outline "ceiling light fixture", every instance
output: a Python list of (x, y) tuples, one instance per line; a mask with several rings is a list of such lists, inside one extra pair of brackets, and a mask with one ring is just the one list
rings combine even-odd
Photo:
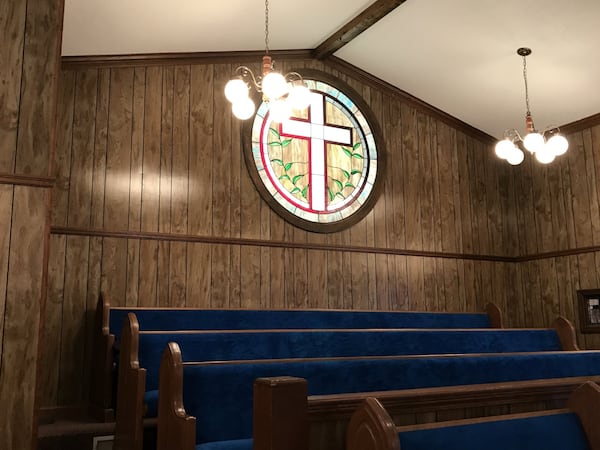
[(566, 138), (560, 134), (558, 127), (550, 127), (541, 132), (536, 130), (530, 110), (527, 77), (527, 72), (526, 57), (532, 53), (531, 49), (523, 47), (517, 50), (517, 54), (523, 57), (523, 73), (525, 85), (526, 113), (526, 131), (527, 133), (523, 139), (516, 129), (510, 129), (505, 131), (503, 140), (499, 141), (496, 145), (495, 150), (496, 155), (502, 159), (506, 159), (511, 165), (519, 165), (524, 159), (524, 155), (523, 148), (533, 154), (540, 163), (547, 164), (553, 161), (555, 157), (564, 154), (568, 148), (568, 142)]
[(262, 92), (263, 99), (269, 106), (269, 112), (277, 122), (283, 122), (290, 117), (293, 109), (301, 110), (307, 108), (310, 102), (310, 92), (300, 74), (296, 72), (291, 72), (284, 75), (274, 69), (274, 62), (269, 55), (269, 1), (265, 0), (265, 54), (262, 59), (262, 76), (256, 77), (248, 67), (242, 65), (236, 69), (237, 76), (225, 85), (225, 96), (232, 104), (232, 112), (239, 119), (246, 120), (254, 114), (256, 107), (249, 95), (250, 88), (254, 87), (258, 92)]

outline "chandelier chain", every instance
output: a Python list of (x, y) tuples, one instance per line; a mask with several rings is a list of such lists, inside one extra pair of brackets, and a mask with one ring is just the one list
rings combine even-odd
[(527, 75), (526, 56), (523, 56), (523, 72), (525, 88), (525, 95), (526, 103), (527, 115), (531, 115), (530, 111), (529, 98), (528, 86)]
[(265, 0), (265, 51), (267, 55), (269, 52), (269, 1)]

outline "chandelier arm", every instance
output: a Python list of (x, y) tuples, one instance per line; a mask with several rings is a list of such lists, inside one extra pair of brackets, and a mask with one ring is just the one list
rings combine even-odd
[(301, 74), (297, 72), (289, 72), (285, 74), (286, 81), (287, 80), (291, 82), (299, 81), (303, 83), (305, 81), (304, 80)]
[(240, 66), (236, 68), (236, 73), (243, 81), (247, 82), (251, 82), (255, 89), (261, 92), (261, 87), (254, 74), (251, 69), (246, 66)]
[(506, 139), (510, 139), (513, 143), (516, 141), (523, 141), (523, 139), (517, 129), (509, 129), (505, 130), (504, 135)]

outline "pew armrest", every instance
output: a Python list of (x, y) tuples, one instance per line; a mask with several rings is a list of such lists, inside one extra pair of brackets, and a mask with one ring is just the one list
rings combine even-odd
[(491, 328), (503, 328), (503, 320), (502, 313), (499, 307), (494, 303), (491, 302), (486, 305), (486, 312), (488, 316)]
[(372, 397), (368, 397), (353, 415), (348, 426), (346, 438), (346, 450), (400, 450), (400, 446), (394, 422), (387, 412), (378, 400)]
[(109, 325), (110, 303), (106, 294), (101, 292), (98, 299), (94, 320), (91, 369), (90, 390), (90, 406), (89, 411), (91, 415), (99, 420), (106, 421), (110, 421), (114, 419), (113, 399), (113, 375), (114, 371), (113, 350), (115, 340), (115, 336), (110, 333)]
[(184, 450), (195, 450), (196, 422), (196, 417), (187, 415), (183, 402), (183, 366), (181, 352), (177, 343), (170, 342), (163, 352), (160, 369), (158, 412), (157, 445), (157, 450), (169, 450), (173, 449)]
[(562, 349), (566, 351), (579, 351), (580, 349), (577, 343), (575, 329), (571, 322), (563, 316), (559, 316), (553, 323), (553, 327), (556, 331), (560, 341)]
[(135, 313), (128, 313), (127, 317), (124, 322), (121, 335), (118, 372), (116, 421), (115, 426), (115, 439), (114, 444), (115, 450), (142, 450), (143, 444), (143, 424), (142, 419), (144, 415), (144, 395), (146, 383), (146, 369), (140, 368), (138, 355), (139, 341), (139, 326)]
[(307, 401), (307, 383), (305, 379), (293, 377), (274, 377), (270, 378), (259, 378), (254, 381), (253, 426), (254, 450), (308, 450), (309, 446), (308, 406)]
[(574, 391), (569, 399), (568, 404), (569, 409), (578, 415), (580, 421), (587, 437), (591, 450), (600, 450), (600, 429), (597, 424), (600, 423), (600, 387), (594, 382), (589, 381), (580, 386)]

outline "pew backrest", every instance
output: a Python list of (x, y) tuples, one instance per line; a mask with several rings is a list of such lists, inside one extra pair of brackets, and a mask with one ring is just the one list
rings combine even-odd
[[(281, 362), (277, 361), (252, 361), (233, 363), (220, 362), (210, 363), (183, 363), (183, 399), (187, 413), (196, 417), (196, 443), (249, 438), (252, 434), (252, 393), (254, 380), (263, 377), (291, 376), (305, 378), (308, 382), (308, 395), (324, 395), (340, 393), (351, 393), (500, 382), (595, 375), (600, 374), (600, 352), (589, 351), (585, 352), (561, 352), (485, 355), (408, 356), (376, 359), (368, 358), (344, 360), (301, 360)], [(159, 401), (159, 411), (162, 398), (162, 392)], [(237, 418), (233, 423), (231, 417)]]
[(159, 368), (163, 350), (169, 342), (177, 342), (181, 349), (183, 361), (210, 361), (297, 358), (322, 358), (364, 356), (385, 356), (443, 354), (459, 354), (562, 351), (560, 342), (555, 329), (485, 329), (463, 330), (389, 330), (330, 330), (219, 332), (202, 333), (186, 332), (139, 332), (138, 366), (147, 370), (146, 390), (158, 389)]

